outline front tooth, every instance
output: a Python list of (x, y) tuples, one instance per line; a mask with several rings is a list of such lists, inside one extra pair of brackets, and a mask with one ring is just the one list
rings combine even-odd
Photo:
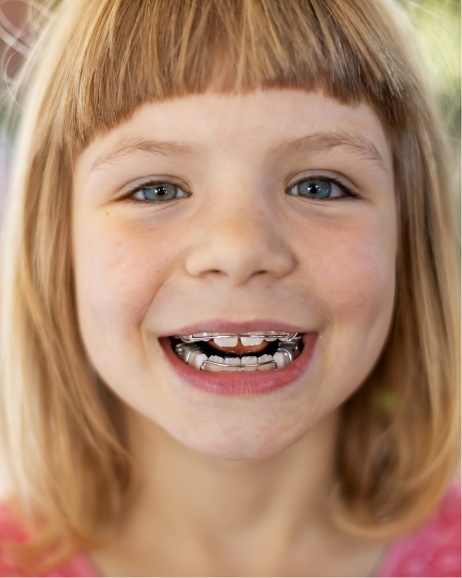
[(236, 336), (229, 336), (227, 337), (215, 337), (214, 336), (213, 341), (217, 346), (222, 347), (233, 347), (237, 346), (239, 338)]
[(241, 363), (242, 365), (246, 365), (257, 364), (258, 362), (257, 357), (255, 356), (245, 356), (241, 358)]
[(261, 337), (241, 336), (240, 338), (242, 345), (247, 346), (257, 346), (263, 343), (264, 339), (265, 338)]
[(238, 358), (225, 358), (224, 361), (224, 363), (228, 365), (239, 366), (240, 364), (240, 359)]

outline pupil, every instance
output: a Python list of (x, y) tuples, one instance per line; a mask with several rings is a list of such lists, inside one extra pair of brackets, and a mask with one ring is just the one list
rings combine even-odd
[(316, 181), (306, 181), (305, 183), (301, 183), (301, 194), (305, 196), (310, 197), (326, 198), (330, 195), (330, 191), (331, 187), (329, 181), (318, 180)]
[(170, 200), (176, 198), (176, 186), (167, 184), (160, 184), (162, 185), (148, 186), (142, 188), (143, 195), (145, 199), (151, 201)]
[(157, 192), (158, 196), (165, 196), (168, 192), (166, 187), (162, 186), (157, 188)]

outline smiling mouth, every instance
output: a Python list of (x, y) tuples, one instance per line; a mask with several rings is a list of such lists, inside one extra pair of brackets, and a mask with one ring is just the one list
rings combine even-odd
[(280, 331), (257, 331), (233, 334), (206, 332), (189, 335), (179, 335), (171, 338), (172, 348), (176, 355), (186, 364), (198, 370), (212, 372), (242, 372), (279, 370), (291, 364), (301, 353), (303, 349), (303, 334)]

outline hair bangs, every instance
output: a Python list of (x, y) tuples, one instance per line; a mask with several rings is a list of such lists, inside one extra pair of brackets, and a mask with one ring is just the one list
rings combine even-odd
[(124, 120), (142, 103), (201, 93), (210, 90), (227, 93), (244, 92), (260, 88), (288, 88), (323, 91), (328, 95), (348, 104), (368, 101), (388, 126), (402, 125), (408, 116), (406, 92), (412, 72), (403, 68), (402, 59), (395, 53), (393, 36), (383, 35), (385, 14), (380, 2), (366, 3), (354, 0), (347, 3), (340, 0), (287, 0), (280, 2), (241, 0), (167, 0), (161, 3), (148, 0), (107, 0), (100, 3), (87, 2), (84, 13), (67, 15), (72, 19), (77, 18), (81, 24), (70, 26), (72, 33), (50, 84), (60, 102), (62, 138), (73, 145), (82, 146), (96, 133), (106, 131)]

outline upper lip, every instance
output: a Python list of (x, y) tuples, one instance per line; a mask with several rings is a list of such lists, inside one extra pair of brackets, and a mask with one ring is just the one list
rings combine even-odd
[(168, 334), (161, 335), (161, 337), (169, 337), (177, 335), (190, 335), (200, 333), (208, 333), (239, 334), (262, 331), (277, 331), (293, 333), (306, 333), (307, 329), (293, 324), (279, 321), (265, 320), (256, 320), (241, 322), (233, 322), (222, 320), (211, 320), (172, 329)]

